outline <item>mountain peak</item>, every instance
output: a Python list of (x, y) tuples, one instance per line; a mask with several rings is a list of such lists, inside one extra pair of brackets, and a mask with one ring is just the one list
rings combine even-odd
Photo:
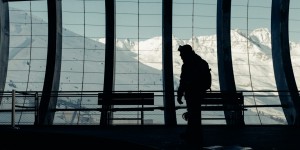
[(269, 28), (259, 28), (254, 30), (250, 33), (249, 37), (254, 41), (258, 43), (265, 43), (263, 44), (270, 43), (271, 45), (271, 34), (268, 29)]

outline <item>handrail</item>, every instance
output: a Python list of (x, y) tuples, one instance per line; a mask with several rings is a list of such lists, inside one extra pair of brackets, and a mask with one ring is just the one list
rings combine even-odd
[[(101, 106), (96, 104), (98, 93), (102, 91), (59, 91), (54, 93), (49, 96), (59, 97), (56, 110), (55, 108), (50, 111), (55, 112), (60, 112), (62, 113), (67, 112), (70, 114), (80, 111), (86, 112), (79, 114), (85, 115), (89, 115), (98, 114), (95, 112), (101, 112)], [(23, 112), (34, 113), (34, 120), (37, 121), (38, 113), (38, 107), (42, 92), (40, 91), (15, 91), (15, 95), (16, 101), (14, 113), (18, 113)], [(165, 108), (162, 102), (155, 101), (156, 106), (146, 107), (143, 108), (139, 107), (134, 107), (114, 108), (110, 111), (119, 111), (122, 113), (128, 111), (138, 111), (159, 110), (158, 112), (162, 113)], [(253, 97), (253, 94), (249, 95), (247, 94), (256, 92), (255, 96), (260, 97), (276, 97), (280, 96), (273, 92), (278, 92), (279, 91), (266, 90), (264, 91), (243, 91), (243, 95), (245, 98), (249, 96)], [(250, 104), (242, 106), (246, 109), (243, 110), (249, 110), (246, 108), (288, 108), (288, 105), (282, 104), (273, 104), (268, 104), (252, 105)], [(161, 99), (163, 91), (157, 90), (150, 90), (148, 91), (137, 91), (140, 92), (154, 92), (155, 96), (155, 99)], [(12, 92), (2, 92), (1, 96), (9, 103), (10, 99), (12, 96)], [(187, 109), (185, 105), (176, 105), (175, 108), (177, 115), (181, 115), (182, 110)], [(75, 100), (78, 97), (87, 99), (84, 100), (88, 100), (91, 102), (84, 104), (82, 103), (81, 105), (77, 104)], [(0, 107), (0, 113), (11, 113), (13, 112), (12, 108), (4, 107)], [(259, 112), (254, 113), (261, 113), (256, 116), (270, 115)], [(134, 91), (117, 91), (126, 93), (131, 92), (136, 92)], [(29, 103), (23, 103), (24, 100), (32, 101)], [(19, 105), (22, 99), (22, 104), (26, 105)], [(215, 116), (215, 118), (223, 118), (221, 117)], [(271, 94), (265, 93), (266, 92), (272, 92)], [(59, 107), (58, 105), (61, 105), (65, 107)], [(152, 113), (144, 113), (148, 115)], [(219, 110), (224, 109), (220, 107)], [(215, 92), (221, 92), (219, 91), (212, 91)], [(19, 98), (23, 96), (25, 98)], [(240, 90), (236, 92), (241, 92)], [(94, 112), (92, 114), (89, 112)], [(18, 120), (23, 120), (22, 118)], [(206, 120), (211, 120), (210, 118)], [(176, 92), (174, 95), (176, 96)], [(157, 104), (162, 103), (159, 105)]]

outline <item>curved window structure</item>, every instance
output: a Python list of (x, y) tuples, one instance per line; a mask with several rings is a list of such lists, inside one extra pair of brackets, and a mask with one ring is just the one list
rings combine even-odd
[(275, 80), (276, 78), (276, 84), (278, 91), (281, 103), (285, 105), (294, 106), (283, 110), (286, 117), (287, 123), (293, 125), (298, 124), (299, 120), (298, 116), (299, 114), (299, 94), (295, 80), (291, 61), (289, 41), (288, 27), (289, 5), (289, 1), (272, 1), (272, 47), (273, 45), (272, 52), (273, 61)]
[[(98, 105), (97, 92), (152, 92), (156, 95), (154, 107), (161, 107), (153, 111), (113, 112), (109, 119), (116, 118), (110, 124), (163, 124), (168, 125), (187, 124), (182, 115), (186, 110), (176, 103), (176, 93), (179, 83), (182, 61), (177, 50), (179, 45), (190, 44), (196, 52), (208, 62), (212, 71), (212, 91), (242, 91), (245, 97), (245, 124), (263, 125), (272, 124), (298, 124), (297, 106), (298, 90), (293, 85), (291, 76), (294, 75), (296, 84), (300, 82), (299, 71), (299, 21), (298, 17), (300, 4), (297, 0), (290, 0), (290, 8), (286, 8), (289, 1), (255, 0), (115, 0), (68, 0), (51, 2), (46, 0), (32, 1), (13, 1), (1, 2), (0, 8), (9, 3), (8, 10), (1, 8), (0, 25), (1, 30), (0, 37), (1, 58), (8, 54), (8, 65), (6, 73), (6, 61), (1, 62), (1, 80), (5, 85), (1, 85), (2, 91), (9, 92), (13, 90), (20, 91), (30, 95), (34, 91), (44, 92), (46, 96), (52, 92), (62, 93), (67, 92), (78, 94), (76, 97), (60, 96), (50, 104), (41, 104), (43, 111), (50, 113), (49, 109), (55, 109), (55, 116), (47, 118), (51, 124), (99, 124), (102, 116), (101, 111), (102, 107)], [(224, 118), (228, 118), (228, 114), (222, 111), (214, 112), (202, 112), (203, 124), (229, 124)], [(16, 121), (20, 124), (31, 124), (35, 121), (33, 113), (17, 112)], [(33, 99), (26, 95), (16, 101), (17, 105), (30, 107), (37, 105)], [(293, 90), (288, 101), (283, 99), (280, 89)], [(292, 67), (284, 68), (282, 63), (290, 60), (285, 52), (290, 49)], [(1, 109), (7, 109), (11, 104), (9, 99), (1, 99)], [(285, 111), (280, 104), (286, 105), (294, 110)], [(9, 32), (4, 33), (2, 29), (9, 23)], [(48, 11), (48, 4), (52, 4), (56, 11)], [(288, 27), (284, 17), (280, 16), (289, 14)], [(42, 103), (50, 97), (38, 97)], [(289, 35), (289, 49), (284, 37)], [(95, 93), (90, 97), (83, 95), (89, 92)], [(7, 118), (7, 114), (1, 112), (2, 118)], [(133, 119), (143, 117), (143, 121)], [(129, 118), (121, 121), (118, 118)], [(288, 35), (284, 30), (289, 29)], [(109, 11), (110, 6), (114, 11)], [(56, 54), (52, 58), (50, 54)], [(290, 11), (281, 11), (286, 9)]]

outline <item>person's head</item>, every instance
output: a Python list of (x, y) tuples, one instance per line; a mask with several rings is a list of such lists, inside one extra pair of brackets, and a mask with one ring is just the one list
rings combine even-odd
[(191, 46), (187, 44), (185, 45), (179, 45), (178, 50), (180, 53), (180, 55), (183, 61), (189, 60), (188, 59), (191, 55), (191, 54), (195, 53), (194, 52)]

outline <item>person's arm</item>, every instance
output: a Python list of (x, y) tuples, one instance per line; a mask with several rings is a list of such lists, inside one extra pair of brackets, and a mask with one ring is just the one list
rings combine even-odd
[(184, 91), (185, 88), (184, 79), (185, 74), (184, 76), (184, 71), (183, 67), (185, 66), (182, 66), (180, 78), (179, 86), (177, 92), (177, 101), (179, 104), (183, 104), (182, 99), (183, 96), (184, 94), (185, 89)]
[(177, 101), (179, 104), (183, 104), (182, 100), (183, 94), (185, 92), (183, 92), (181, 87), (179, 86), (177, 93)]

